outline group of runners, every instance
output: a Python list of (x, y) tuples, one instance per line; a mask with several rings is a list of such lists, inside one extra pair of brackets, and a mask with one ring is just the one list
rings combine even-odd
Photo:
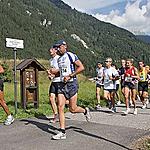
[[(138, 68), (136, 68), (133, 64), (133, 59), (131, 59), (121, 60), (121, 68), (117, 69), (117, 67), (113, 64), (112, 63), (112, 58), (106, 58), (105, 63), (105, 67), (103, 67), (103, 63), (102, 62), (98, 62), (96, 72), (97, 72), (96, 81), (96, 92), (97, 104), (96, 109), (101, 109), (100, 102), (100, 92), (102, 89), (104, 94), (102, 97), (107, 100), (110, 109), (112, 109), (112, 112), (116, 112), (116, 106), (115, 108), (116, 103), (119, 104), (121, 103), (120, 97), (118, 93), (119, 85), (121, 85), (121, 90), (124, 97), (125, 104), (126, 106), (126, 110), (122, 114), (127, 115), (130, 111), (130, 105), (132, 104), (134, 108), (133, 114), (135, 115), (138, 113), (136, 105), (136, 99), (140, 99), (142, 103), (143, 104), (141, 108), (143, 109), (147, 107), (147, 105), (149, 102), (148, 89), (150, 69), (149, 66), (146, 66), (143, 61), (139, 61), (138, 64)], [(115, 102), (115, 97), (117, 97), (118, 101), (119, 102)]]
[[(77, 106), (77, 100), (78, 84), (76, 75), (80, 73), (85, 69), (82, 63), (75, 54), (68, 51), (66, 42), (64, 40), (60, 40), (53, 45), (49, 50), (50, 56), (51, 56), (50, 63), (51, 68), (47, 70), (49, 78), (52, 81), (49, 90), (49, 94), (50, 102), (53, 111), (54, 117), (50, 122), (55, 123), (59, 117), (60, 131), (55, 135), (51, 137), (54, 139), (66, 139), (65, 124), (65, 120), (64, 109), (66, 104), (69, 105), (70, 112), (75, 113), (83, 113), (85, 116), (87, 121), (89, 121), (91, 117), (90, 113), (89, 108), (84, 108)], [(136, 98), (139, 97), (143, 105), (142, 108), (146, 108), (148, 101), (148, 89), (149, 75), (150, 71), (149, 67), (145, 65), (143, 61), (139, 61), (139, 65), (137, 69), (133, 64), (133, 60), (131, 59), (121, 60), (121, 68), (117, 69), (116, 65), (112, 64), (112, 58), (106, 58), (104, 68), (102, 62), (98, 62), (96, 70), (97, 74), (96, 78), (96, 92), (97, 104), (96, 109), (101, 109), (100, 101), (101, 99), (101, 90), (103, 90), (104, 95), (102, 96), (108, 103), (109, 108), (114, 114), (116, 111), (116, 106), (115, 97), (117, 96), (118, 100), (117, 104), (121, 104), (120, 96), (118, 92), (119, 88), (119, 85), (121, 85), (121, 90), (124, 97), (124, 101), (126, 106), (126, 110), (122, 114), (126, 115), (130, 112), (130, 108), (131, 102), (134, 109), (133, 114), (137, 116)]]
[[(89, 121), (91, 117), (90, 115), (89, 108), (87, 107), (83, 108), (79, 106), (77, 106), (77, 98), (78, 84), (76, 75), (83, 71), (84, 67), (82, 63), (75, 54), (72, 53), (67, 51), (67, 45), (65, 41), (63, 40), (59, 40), (48, 50), (51, 56), (50, 63), (51, 68), (47, 70), (48, 76), (51, 81), (52, 81), (49, 90), (49, 97), (53, 112), (54, 116), (53, 120), (50, 121), (54, 122), (58, 119), (59, 119), (60, 127), (59, 132), (55, 135), (52, 136), (52, 139), (58, 140), (61, 139), (66, 139), (65, 124), (65, 116), (64, 112), (65, 104), (68, 104), (70, 112), (75, 113), (83, 113), (85, 117), (86, 120)], [(9, 110), (5, 100), (4, 99), (4, 94), (3, 90), (4, 84), (3, 76), (4, 70), (1, 64), (0, 66), (0, 104), (4, 110), (7, 115), (7, 117), (4, 123), (6, 125), (10, 125), (14, 122), (14, 118)]]
[[(51, 80), (51, 84), (49, 90), (49, 98), (50, 102), (53, 112), (54, 116), (50, 123), (55, 123), (59, 119), (60, 128), (58, 133), (52, 136), (52, 139), (58, 140), (62, 139), (66, 139), (65, 124), (65, 115), (64, 110), (66, 103), (69, 107), (70, 112), (75, 113), (83, 113), (87, 121), (90, 121), (91, 117), (89, 108), (87, 107), (83, 108), (77, 105), (77, 93), (79, 88), (77, 78), (77, 74), (81, 73), (85, 69), (82, 63), (79, 59), (76, 54), (68, 51), (67, 47), (67, 43), (63, 40), (59, 40), (51, 47), (50, 47), (48, 51), (51, 57), (50, 62), (50, 67), (47, 71), (49, 79)], [(139, 61), (139, 66), (137, 69), (133, 64), (133, 59), (121, 60), (122, 67), (118, 69), (115, 65), (112, 64), (112, 58), (106, 58), (104, 68), (102, 62), (98, 62), (96, 72), (97, 72), (96, 83), (96, 92), (97, 104), (96, 109), (101, 109), (100, 100), (101, 98), (100, 93), (103, 89), (103, 98), (107, 100), (109, 108), (114, 114), (116, 111), (116, 107), (115, 96), (117, 96), (118, 100), (117, 104), (120, 104), (120, 97), (118, 93), (119, 85), (121, 85), (121, 90), (125, 100), (126, 109), (123, 114), (127, 115), (130, 111), (130, 105), (129, 101), (131, 100), (134, 108), (133, 114), (137, 115), (136, 99), (138, 95), (143, 105), (142, 108), (146, 108), (148, 101), (148, 86), (150, 69), (149, 66), (145, 66), (144, 61)], [(3, 108), (7, 114), (7, 118), (4, 124), (9, 125), (14, 122), (14, 118), (11, 114), (6, 104), (4, 99), (3, 86), (3, 80), (1, 77), (4, 71), (3, 67), (0, 64), (0, 104)]]

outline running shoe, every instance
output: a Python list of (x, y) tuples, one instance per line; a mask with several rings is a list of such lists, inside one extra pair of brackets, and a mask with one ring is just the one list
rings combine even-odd
[(120, 99), (117, 103), (117, 105), (120, 105), (121, 103)]
[(137, 115), (137, 108), (135, 108), (133, 114), (136, 115)]
[(96, 107), (96, 110), (100, 110), (101, 108), (102, 107), (98, 104)]
[(149, 103), (149, 99), (147, 99), (146, 102), (147, 106)]
[(56, 114), (55, 113), (54, 118), (50, 119), (50, 123), (54, 123), (59, 122), (59, 116), (60, 115)]
[(90, 111), (88, 107), (85, 108), (86, 112), (85, 114), (84, 114), (86, 118), (87, 122), (89, 122), (91, 118), (91, 116)]
[(146, 102), (144, 105), (143, 103), (142, 109), (145, 109), (147, 106)]
[(127, 108), (126, 111), (122, 112), (125, 114), (123, 115), (127, 115), (130, 111), (130, 108)]
[(112, 107), (112, 102), (110, 101), (108, 101), (108, 108), (111, 109)]
[(134, 106), (132, 102), (132, 100), (129, 101), (129, 105), (130, 107)]
[(111, 113), (116, 113), (116, 107), (113, 107), (111, 111), (113, 112)]
[(6, 120), (5, 119), (4, 125), (11, 125), (14, 121), (14, 117), (11, 115), (9, 115)]
[(58, 132), (58, 134), (52, 136), (52, 139), (55, 140), (61, 140), (66, 139), (66, 133)]

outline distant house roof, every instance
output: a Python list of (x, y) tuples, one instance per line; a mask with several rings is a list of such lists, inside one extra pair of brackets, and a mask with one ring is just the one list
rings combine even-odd
[(38, 62), (35, 58), (28, 58), (30, 59), (26, 59), (21, 62), (21, 63), (16, 66), (17, 71), (18, 70), (22, 70), (21, 71), (31, 66), (32, 67), (36, 68), (40, 71), (45, 71), (46, 69), (43, 65)]

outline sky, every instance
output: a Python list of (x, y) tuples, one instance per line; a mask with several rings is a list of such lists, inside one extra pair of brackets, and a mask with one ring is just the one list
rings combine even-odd
[(150, 35), (150, 0), (62, 0), (73, 8), (75, 8), (80, 11), (83, 12), (87, 13), (93, 16), (102, 21), (111, 23), (119, 27), (126, 29), (135, 34), (143, 34)]

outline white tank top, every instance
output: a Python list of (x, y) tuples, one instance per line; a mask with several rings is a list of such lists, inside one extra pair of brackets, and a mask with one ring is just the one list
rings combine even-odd
[[(58, 64), (58, 58), (61, 56), (57, 55), (56, 56), (52, 58), (49, 60), (51, 68), (59, 69)], [(54, 77), (52, 80), (52, 82), (60, 82), (60, 80), (61, 82), (60, 77)]]

